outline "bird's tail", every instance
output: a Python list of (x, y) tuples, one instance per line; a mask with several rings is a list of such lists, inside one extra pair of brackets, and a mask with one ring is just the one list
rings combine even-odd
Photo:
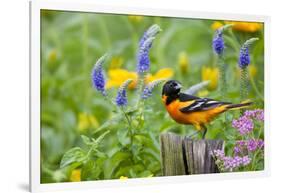
[(249, 101), (245, 101), (239, 104), (231, 104), (227, 106), (227, 109), (232, 110), (240, 109), (249, 107), (252, 103), (252, 102), (248, 100)]

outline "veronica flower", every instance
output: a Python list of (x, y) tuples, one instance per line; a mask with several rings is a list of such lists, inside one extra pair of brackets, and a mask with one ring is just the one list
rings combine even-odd
[(153, 24), (155, 25), (150, 26), (148, 30), (145, 32), (144, 33), (139, 43), (139, 47), (141, 47), (147, 39), (151, 37), (155, 37), (161, 30), (160, 26), (156, 25), (158, 24)]
[(240, 50), (239, 57), (239, 61), (238, 63), (241, 70), (240, 76), (240, 96), (241, 100), (244, 100), (248, 98), (249, 88), (249, 81), (248, 72), (247, 68), (250, 63), (250, 57), (249, 48), (254, 42), (258, 40), (258, 38), (252, 38), (248, 40), (247, 40), (242, 46)]
[(223, 26), (222, 26), (217, 29), (215, 33), (215, 36), (214, 36), (212, 44), (214, 52), (219, 55), (223, 54), (223, 53), (225, 46), (223, 36), (223, 32), (227, 29), (232, 26), (232, 24), (228, 24)]
[(150, 66), (149, 51), (152, 45), (152, 43), (155, 38), (155, 37), (161, 30), (159, 26), (155, 24), (156, 25), (152, 25), (144, 34), (139, 43), (139, 47), (137, 61), (138, 61), (137, 66), (137, 72), (140, 74), (148, 71)]
[(129, 84), (134, 80), (131, 79), (126, 80), (120, 87), (119, 87), (116, 99), (115, 100), (117, 106), (126, 106), (128, 102), (127, 98), (127, 94), (126, 90)]
[(223, 53), (225, 47), (224, 45), (224, 41), (222, 35), (223, 35), (223, 31), (220, 27), (216, 32), (214, 37), (213, 40), (213, 49), (215, 53), (219, 55)]
[(142, 99), (146, 99), (152, 95), (152, 92), (154, 88), (162, 82), (164, 81), (164, 79), (161, 79), (153, 81), (146, 86), (143, 91), (142, 95)]
[(100, 58), (99, 58), (93, 68), (91, 77), (92, 79), (92, 83), (94, 87), (95, 87), (97, 91), (101, 92), (104, 96), (106, 95), (105, 88), (105, 78), (102, 66), (104, 64), (106, 57), (106, 55), (105, 55)]
[(221, 97), (222, 99), (225, 97), (227, 89), (226, 84), (227, 84), (226, 79), (226, 66), (225, 61), (223, 55), (225, 47), (223, 36), (223, 32), (227, 29), (233, 25), (229, 24), (227, 25), (225, 25), (216, 30), (212, 43), (212, 46), (214, 51), (218, 56), (219, 77), (219, 85)]
[(239, 66), (240, 68), (244, 68), (248, 66), (250, 63), (250, 59), (249, 48), (254, 42), (258, 40), (258, 38), (252, 38), (248, 40), (242, 45), (242, 46), (240, 50), (239, 61)]

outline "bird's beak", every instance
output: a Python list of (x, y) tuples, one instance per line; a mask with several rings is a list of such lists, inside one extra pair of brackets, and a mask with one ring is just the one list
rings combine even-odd
[(174, 88), (176, 89), (177, 89), (177, 90), (182, 88), (182, 85), (180, 84), (176, 84), (178, 85)]

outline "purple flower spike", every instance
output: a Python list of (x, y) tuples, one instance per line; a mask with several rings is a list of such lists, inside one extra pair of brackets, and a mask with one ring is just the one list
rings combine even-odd
[(162, 82), (164, 81), (164, 79), (161, 79), (153, 81), (146, 86), (143, 91), (142, 95), (142, 99), (146, 99), (150, 97), (151, 95), (152, 97), (152, 92), (154, 88)]
[(126, 106), (128, 102), (126, 88), (127, 90), (128, 85), (132, 82), (132, 79), (129, 79), (127, 80), (122, 84), (118, 90), (117, 96), (115, 100), (117, 106)]
[(244, 68), (248, 66), (250, 64), (250, 60), (249, 49), (248, 47), (245, 48), (240, 50), (239, 62), (239, 66), (240, 68)]
[(139, 43), (139, 48), (137, 60), (138, 60), (137, 67), (137, 71), (140, 75), (141, 74), (148, 71), (150, 67), (149, 51), (152, 46), (152, 43), (155, 38), (155, 37), (161, 30), (159, 26), (155, 24), (156, 25), (151, 26), (144, 34)]
[(239, 61), (239, 67), (243, 69), (244, 68), (246, 68), (250, 63), (250, 59), (249, 48), (254, 42), (258, 40), (258, 38), (252, 38), (248, 40), (242, 45), (242, 46), (240, 50)]
[(105, 55), (98, 59), (92, 71), (92, 83), (94, 87), (95, 87), (97, 91), (101, 92), (104, 96), (106, 95), (105, 88), (105, 78), (102, 66), (105, 61), (106, 57), (106, 55)]
[(224, 41), (222, 36), (223, 32), (222, 34), (223, 31), (220, 29), (219, 28), (216, 32), (216, 33), (213, 40), (213, 49), (215, 53), (219, 55), (223, 53), (225, 47), (224, 45)]
[(216, 30), (215, 35), (212, 42), (212, 46), (215, 53), (219, 55), (223, 54), (225, 47), (223, 36), (223, 33), (224, 31), (234, 25), (232, 24), (229, 24), (225, 25)]

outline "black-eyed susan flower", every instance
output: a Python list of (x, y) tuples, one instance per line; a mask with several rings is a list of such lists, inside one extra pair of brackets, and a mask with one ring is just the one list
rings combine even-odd
[(221, 27), (226, 24), (231, 24), (233, 25), (232, 29), (236, 31), (239, 31), (249, 33), (253, 33), (259, 31), (261, 28), (262, 30), (263, 24), (261, 23), (253, 22), (249, 22), (231, 21), (215, 21), (211, 26), (212, 29), (215, 30), (219, 29)]
[(128, 71), (124, 69), (120, 69), (121, 68), (117, 69), (110, 69), (108, 72), (108, 80), (106, 84), (106, 88), (109, 89), (109, 88), (118, 87), (122, 85), (122, 83), (129, 79), (130, 79), (134, 80), (129, 84), (128, 88), (131, 89), (135, 88), (136, 86), (138, 76), (136, 72)]
[(147, 84), (153, 81), (161, 79), (166, 79), (170, 78), (174, 75), (174, 71), (170, 68), (163, 68), (161, 69), (154, 74), (155, 75), (149, 74), (147, 75), (145, 80), (146, 84)]
[[(123, 82), (129, 79), (132, 79), (132, 81), (127, 88), (132, 89), (136, 88), (138, 78), (138, 74), (136, 72), (128, 71), (124, 69), (112, 69), (108, 71), (108, 80), (106, 84), (106, 88), (108, 89), (110, 88), (117, 87), (121, 86)], [(168, 68), (165, 68), (161, 69), (154, 74), (147, 74), (147, 76), (145, 78), (145, 83), (147, 84), (155, 80), (162, 79), (167, 79), (172, 77), (174, 73), (174, 72), (172, 69)]]
[(123, 180), (127, 180), (129, 178), (125, 176), (120, 176), (120, 178), (118, 179)]
[(121, 67), (124, 62), (124, 61), (123, 57), (119, 56), (115, 56), (111, 59), (110, 66), (109, 68), (112, 69), (117, 69)]
[(181, 73), (186, 74), (188, 72), (189, 64), (189, 60), (187, 55), (186, 52), (183, 51), (179, 53), (178, 56), (178, 63)]
[(249, 76), (252, 78), (254, 78), (257, 74), (258, 71), (256, 66), (254, 64), (250, 64), (248, 68), (249, 68)]
[(143, 21), (144, 16), (143, 18), (143, 16), (135, 15), (129, 15), (128, 18), (131, 22), (135, 23), (139, 23), (139, 22)]
[(53, 49), (49, 52), (48, 57), (48, 61), (53, 62), (55, 62), (56, 61), (58, 56), (57, 51), (56, 49)]
[(213, 30), (217, 30), (218, 29), (224, 25), (223, 23), (219, 21), (216, 21), (212, 23), (211, 27)]
[(201, 73), (202, 81), (210, 81), (209, 86), (208, 84), (208, 89), (213, 90), (217, 88), (218, 82), (219, 73), (219, 69), (215, 67), (207, 67), (203, 66)]
[(95, 116), (93, 115), (92, 115), (82, 112), (83, 113), (79, 113), (78, 118), (78, 129), (81, 133), (82, 132), (92, 127), (96, 128), (99, 127), (99, 123)]
[(233, 30), (239, 31), (252, 33), (255, 32), (259, 31), (262, 27), (263, 26), (262, 23), (252, 22), (247, 22), (231, 21), (227, 21), (224, 23), (229, 24), (233, 24)]
[(80, 182), (81, 180), (81, 169), (76, 169), (72, 170), (72, 171), (70, 175), (70, 179), (68, 179), (72, 182)]

